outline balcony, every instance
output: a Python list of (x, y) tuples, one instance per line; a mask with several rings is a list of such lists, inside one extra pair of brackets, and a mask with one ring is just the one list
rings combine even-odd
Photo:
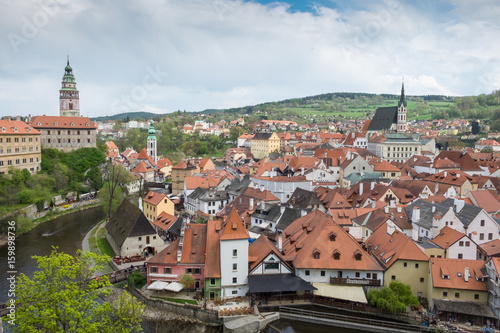
[(375, 286), (380, 286), (381, 284), (381, 280), (377, 279), (370, 279), (350, 278), (346, 278), (330, 277), (330, 284), (335, 285), (354, 285)]

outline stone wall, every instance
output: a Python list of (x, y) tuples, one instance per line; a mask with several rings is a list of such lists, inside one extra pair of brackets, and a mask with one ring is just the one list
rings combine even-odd
[(152, 299), (142, 294), (140, 291), (133, 287), (128, 287), (129, 291), (132, 295), (136, 297), (145, 305), (153, 307), (157, 309), (175, 313), (204, 323), (210, 325), (214, 325), (218, 326), (223, 324), (223, 320), (218, 317), (218, 312), (214, 310), (206, 309), (202, 309), (201, 307), (188, 304), (180, 304), (166, 301), (158, 299)]

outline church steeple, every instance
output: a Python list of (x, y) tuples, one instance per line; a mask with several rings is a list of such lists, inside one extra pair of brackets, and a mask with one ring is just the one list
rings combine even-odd
[(65, 68), (65, 72), (62, 81), (62, 86), (60, 90), (60, 116), (80, 117), (79, 102), (79, 92), (76, 88), (76, 82), (69, 61), (69, 54), (67, 57), (67, 64)]
[(154, 123), (152, 119), (150, 122), (150, 127), (148, 133), (149, 134), (147, 138), (147, 150), (148, 154), (153, 160), (156, 166), (157, 160), (157, 147), (156, 132), (154, 128)]
[(407, 105), (406, 99), (405, 99), (404, 82), (404, 75), (403, 78), (401, 93), (400, 99), (398, 103), (398, 108), (401, 107), (402, 103), (403, 104), (405, 108)]
[(400, 133), (405, 133), (408, 131), (407, 118), (407, 102), (405, 98), (404, 85), (404, 76), (403, 79), (401, 93), (400, 99), (398, 103), (397, 128), (397, 132)]

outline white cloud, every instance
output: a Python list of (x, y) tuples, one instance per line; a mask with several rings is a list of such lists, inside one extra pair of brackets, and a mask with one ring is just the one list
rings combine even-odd
[[(286, 2), (266, 5), (238, 0), (118, 2), (49, 0), (42, 2), (25, 2), (0, 0), (5, 11), (0, 12), (0, 29), (5, 35), (0, 44), (0, 108), (4, 114), (33, 114), (35, 109), (40, 113), (58, 114), (58, 92), (65, 62), (65, 54), (69, 52), (81, 98), (82, 114), (94, 116), (123, 111), (148, 110), (159, 112), (233, 107), (336, 91), (398, 93), (402, 74), (407, 77), (407, 94), (445, 94), (462, 95), (500, 89), (499, 66), (500, 45), (496, 41), (500, 27), (494, 15), (500, 8), (495, 2), (470, 5), (468, 1), (453, 1), (449, 3), (419, 2), (419, 7), (397, 1), (361, 2), (356, 9), (345, 5), (329, 8), (311, 2), (311, 12), (291, 11)], [(152, 88), (145, 89), (144, 80), (149, 68), (158, 68), (166, 75)], [(30, 24), (36, 28), (30, 36), (25, 33)], [(48, 18), (45, 22), (35, 20), (44, 13)], [(54, 14), (48, 15), (47, 3), (51, 4)], [(10, 36), (20, 37), (15, 44)]]

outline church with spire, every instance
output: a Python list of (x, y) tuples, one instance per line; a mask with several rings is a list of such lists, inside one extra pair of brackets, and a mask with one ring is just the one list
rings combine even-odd
[(60, 106), (60, 116), (69, 117), (80, 117), (79, 100), (79, 92), (76, 88), (75, 78), (73, 74), (72, 69), (69, 62), (69, 54), (67, 57), (67, 64), (65, 68), (65, 72), (62, 81), (62, 86), (59, 92)]
[(380, 134), (384, 132), (392, 133), (407, 134), (409, 130), (407, 122), (407, 102), (405, 97), (404, 82), (403, 80), (400, 98), (398, 102), (398, 106), (381, 107), (377, 108), (375, 115), (371, 120), (367, 128), (367, 137), (369, 138), (375, 134)]

